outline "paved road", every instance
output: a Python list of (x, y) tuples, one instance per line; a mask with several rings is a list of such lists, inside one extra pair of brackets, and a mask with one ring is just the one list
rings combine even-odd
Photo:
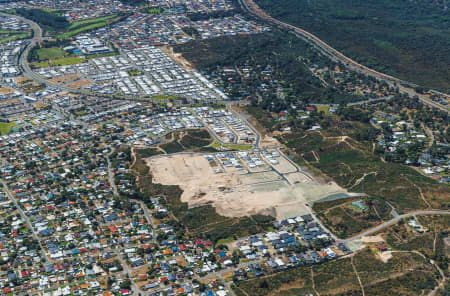
[[(346, 56), (323, 41), (313, 34), (300, 28), (290, 25), (272, 17), (265, 12), (252, 0), (238, 0), (242, 8), (257, 17), (283, 28), (287, 29), (293, 33), (298, 37), (308, 42), (324, 54), (331, 58), (333, 60), (341, 63), (351, 70), (373, 77), (386, 83), (391, 86), (397, 86), (400, 92), (408, 94), (411, 97), (417, 96), (421, 101), (428, 105), (439, 109), (448, 113), (450, 112), (448, 108), (414, 91), (414, 89), (417, 85), (374, 70), (360, 64)], [(435, 91), (437, 94), (444, 95), (440, 93)]]
[(450, 211), (438, 210), (422, 210), (424, 211), (419, 211), (411, 212), (406, 214), (398, 215), (392, 219), (379, 225), (368, 230), (362, 233), (347, 239), (343, 239), (343, 240), (338, 239), (339, 242), (347, 243), (356, 240), (361, 239), (362, 237), (371, 235), (385, 228), (395, 224), (399, 222), (400, 220), (418, 215), (450, 215)]
[(155, 228), (153, 223), (152, 218), (148, 211), (148, 209), (145, 203), (141, 201), (138, 201), (136, 200), (141, 206), (147, 219), (149, 224), (151, 225), (152, 231), (152, 242), (155, 243), (156, 241), (156, 235)]
[[(111, 150), (107, 155), (108, 173), (108, 177), (110, 185), (111, 186), (113, 190), (113, 194), (117, 197), (119, 197), (119, 194), (114, 179), (114, 173), (111, 166), (110, 156), (114, 153), (114, 149), (110, 147), (107, 148)], [(155, 228), (147, 207), (144, 202), (137, 200), (132, 199), (134, 200), (132, 201), (139, 203), (143, 210), (144, 214), (150, 225), (152, 230), (152, 243), (156, 242), (156, 235)]]
[(113, 252), (116, 254), (125, 272), (130, 280), (133, 292), (133, 296), (142, 291), (137, 287), (137, 286), (133, 279), (131, 275), (131, 271), (128, 267), (128, 266), (127, 262), (123, 259), (121, 254), (119, 250), (114, 250)]
[(3, 186), (6, 193), (14, 204), (18, 210), (20, 215), (24, 221), (26, 221), (28, 227), (32, 233), (33, 238), (39, 243), (41, 253), (46, 263), (50, 261), (49, 260), (45, 252), (40, 239), (38, 237), (32, 226), (31, 222), (28, 217), (23, 211), (18, 203), (14, 197), (9, 190), (6, 184), (3, 180), (0, 180), (0, 182)]

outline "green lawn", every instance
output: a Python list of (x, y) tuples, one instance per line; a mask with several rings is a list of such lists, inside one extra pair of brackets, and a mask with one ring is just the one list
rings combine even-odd
[(218, 241), (217, 240), (216, 246), (217, 246), (229, 243), (235, 240), (234, 239), (233, 237), (227, 237), (229, 238), (221, 239)]
[(213, 142), (210, 147), (217, 149), (221, 148), (220, 147), (236, 150), (244, 151), (252, 149), (254, 147), (251, 145), (231, 144), (223, 144), (217, 141)]
[(16, 126), (16, 123), (14, 122), (4, 123), (6, 122), (0, 122), (0, 133), (1, 135), (8, 134), (12, 128)]
[(159, 8), (150, 8), (146, 10), (147, 13), (157, 15), (157, 14), (161, 14), (161, 9)]
[(50, 47), (52, 48), (41, 48), (36, 51), (39, 60), (42, 61), (57, 59), (62, 58), (65, 56), (66, 52), (63, 50), (59, 48), (55, 47)]
[(113, 15), (96, 18), (90, 19), (74, 22), (69, 26), (68, 30), (73, 30), (78, 28), (79, 27), (80, 27), (92, 24), (107, 21), (105, 20), (111, 19), (117, 17), (117, 15), (115, 14)]
[(24, 39), (30, 37), (30, 33), (26, 32), (21, 33), (15, 34), (9, 36), (2, 39), (0, 39), (0, 43), (3, 43), (19, 39)]
[(12, 31), (0, 29), (0, 34), (13, 34), (24, 33), (21, 31)]
[(153, 99), (166, 100), (172, 100), (177, 98), (174, 96), (160, 95), (156, 95), (152, 97)]
[(50, 64), (46, 61), (42, 61), (44, 62), (35, 62), (31, 63), (32, 66), (40, 68), (46, 68), (50, 67)]
[(85, 59), (77, 57), (65, 57), (67, 58), (54, 59), (56, 60), (51, 60), (51, 63), (55, 66), (62, 66), (76, 64), (84, 63)]
[(319, 112), (323, 111), (326, 116), (328, 114), (329, 106), (317, 106), (317, 111)]

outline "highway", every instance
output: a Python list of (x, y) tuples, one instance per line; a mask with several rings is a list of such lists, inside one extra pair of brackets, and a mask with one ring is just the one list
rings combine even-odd
[[(411, 97), (417, 96), (423, 103), (449, 113), (450, 110), (444, 106), (416, 92), (413, 88), (418, 86), (414, 84), (374, 70), (360, 64), (346, 56), (323, 41), (313, 34), (300, 28), (294, 26), (283, 22), (270, 16), (264, 11), (252, 0), (238, 0), (242, 8), (251, 14), (268, 22), (289, 30), (291, 32), (298, 37), (306, 41), (331, 59), (344, 65), (349, 69), (377, 79), (377, 80), (386, 82), (389, 86), (397, 86), (400, 92), (406, 94)], [(447, 95), (434, 91), (434, 93), (444, 96)]]
[(394, 218), (390, 220), (372, 228), (364, 232), (350, 238), (346, 239), (338, 239), (339, 242), (347, 243), (352, 241), (361, 239), (365, 236), (369, 236), (385, 228), (395, 224), (397, 223), (401, 220), (407, 218), (422, 215), (450, 215), (450, 211), (440, 210), (425, 210), (421, 211), (416, 211), (405, 214), (395, 216)]

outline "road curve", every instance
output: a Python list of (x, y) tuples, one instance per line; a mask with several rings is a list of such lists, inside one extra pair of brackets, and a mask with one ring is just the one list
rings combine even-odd
[(450, 211), (440, 210), (425, 210), (421, 211), (418, 211), (412, 212), (405, 214), (399, 215), (390, 220), (372, 228), (364, 232), (350, 238), (339, 240), (341, 242), (345, 243), (360, 239), (365, 236), (368, 236), (374, 234), (379, 231), (385, 228), (393, 225), (397, 223), (401, 220), (407, 218), (419, 215), (450, 215)]
[[(329, 45), (313, 34), (307, 31), (276, 19), (272, 17), (264, 11), (252, 0), (238, 0), (242, 8), (253, 15), (271, 23), (278, 25), (291, 31), (298, 37), (304, 39), (333, 60), (340, 62), (351, 70), (370, 76), (387, 83), (391, 86), (396, 85), (401, 93), (407, 94), (411, 97), (416, 96), (423, 102), (428, 105), (439, 109), (448, 113), (450, 112), (446, 107), (427, 98), (413, 90), (417, 85), (377, 71), (360, 64), (346, 56), (334, 48)], [(439, 92), (434, 91), (435, 93), (440, 94)], [(446, 96), (446, 93), (441, 95)]]

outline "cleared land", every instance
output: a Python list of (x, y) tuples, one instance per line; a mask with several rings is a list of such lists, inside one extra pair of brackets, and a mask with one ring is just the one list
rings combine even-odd
[(215, 208), (218, 214), (228, 217), (240, 217), (258, 214), (271, 214), (280, 219), (309, 213), (306, 203), (337, 193), (347, 193), (334, 183), (324, 184), (302, 183), (290, 185), (274, 172), (268, 172), (252, 174), (242, 174), (238, 172), (228, 171), (224, 173), (216, 173), (216, 168), (211, 167), (207, 159), (202, 155), (179, 154), (170, 156), (158, 156), (147, 161), (153, 177), (153, 182), (165, 185), (179, 185), (182, 190), (181, 201), (189, 203), (189, 207), (195, 207), (210, 204)]
[(53, 78), (49, 80), (51, 82), (57, 84), (63, 84), (74, 80), (79, 78), (81, 76), (78, 74), (72, 74), (70, 75), (65, 75)]
[(63, 50), (59, 48), (55, 47), (50, 47), (52, 48), (41, 48), (36, 51), (37, 56), (40, 61), (44, 61), (49, 60), (61, 58), (65, 56), (66, 52)]

